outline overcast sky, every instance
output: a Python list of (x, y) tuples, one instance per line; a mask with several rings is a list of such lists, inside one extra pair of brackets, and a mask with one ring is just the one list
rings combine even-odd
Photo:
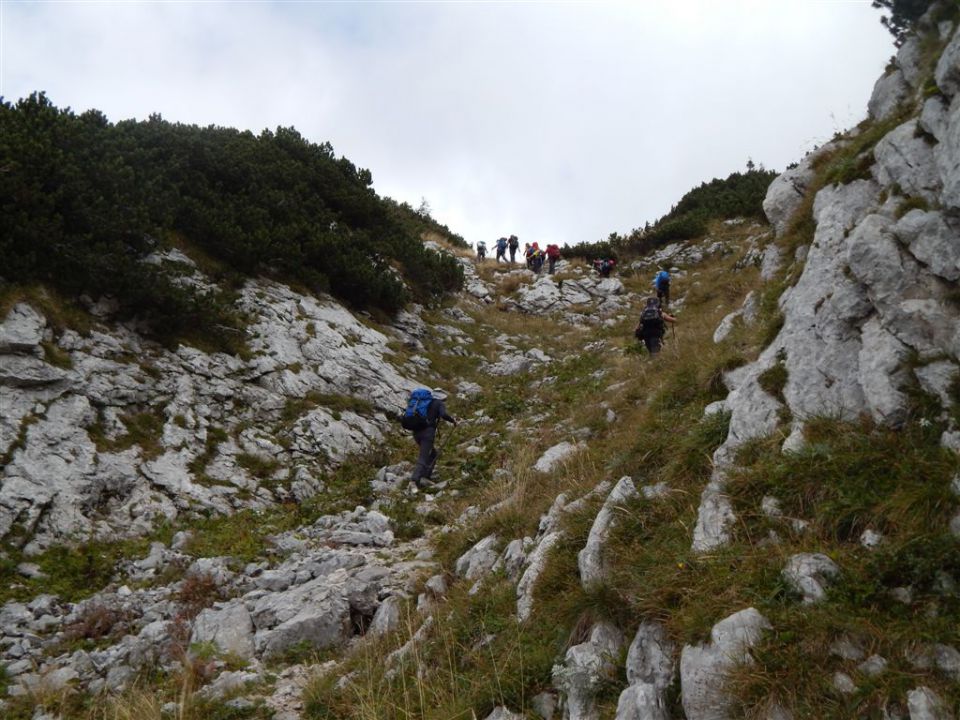
[(868, 0), (637, 0), (633, 2), (316, 2), (98, 1), (31, 2), (0, 0), (0, 95), (10, 102), (42, 89), (58, 107), (102, 110), (112, 122), (159, 113), (167, 120), (254, 130), (292, 125), (313, 142), (330, 141), (337, 153), (372, 171), (376, 191), (416, 206), (426, 197), (434, 216), (473, 242), (515, 232), (524, 241), (576, 243), (603, 239), (612, 231), (625, 232), (667, 212), (683, 193), (703, 181), (744, 169), (747, 159), (779, 171), (833, 134), (862, 120), (873, 84), (895, 48)]

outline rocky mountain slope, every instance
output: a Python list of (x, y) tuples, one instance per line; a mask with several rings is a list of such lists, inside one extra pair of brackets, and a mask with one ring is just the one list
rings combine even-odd
[[(867, 122), (814, 152), (772, 183), (764, 204), (771, 226), (737, 220), (711, 222), (708, 235), (623, 264), (620, 278), (596, 280), (581, 262), (563, 262), (553, 277), (459, 257), (467, 277), (464, 294), (437, 307), (413, 307), (387, 325), (275, 282), (248, 281), (237, 303), (249, 320), (245, 358), (181, 347), (174, 352), (144, 340), (134, 323), (113, 321), (109, 300), (89, 301), (81, 318), (67, 314), (55, 296), (30, 290), (11, 300), (0, 323), (2, 599), (0, 641), (8, 717), (349, 718), (818, 718), (822, 717), (953, 718), (960, 709), (960, 227), (960, 35), (953, 7), (934, 5), (875, 88)], [(466, 422), (441, 432), (438, 491), (419, 493), (405, 481), (415, 449), (389, 415), (420, 384), (451, 390), (449, 407)], [(641, 355), (631, 333), (654, 269), (671, 268), (678, 322), (658, 359)], [(186, 255), (169, 252), (150, 261), (178, 264), (195, 283), (207, 281)]]

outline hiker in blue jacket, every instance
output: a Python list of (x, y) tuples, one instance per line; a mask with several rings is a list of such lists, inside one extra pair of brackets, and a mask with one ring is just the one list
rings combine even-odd
[(497, 240), (496, 247), (496, 260), (498, 263), (502, 260), (506, 263), (506, 254), (508, 246), (508, 240), (506, 237), (502, 237)]
[(660, 268), (653, 281), (653, 286), (656, 291), (657, 299), (660, 300), (663, 308), (669, 307), (670, 291), (670, 275), (664, 268)]
[(444, 401), (447, 397), (446, 393), (440, 388), (436, 388), (431, 391), (432, 397), (426, 409), (425, 427), (413, 431), (413, 438), (419, 447), (419, 454), (410, 479), (421, 489), (428, 489), (432, 486), (431, 477), (437, 457), (437, 452), (434, 447), (438, 426), (441, 419), (445, 420), (456, 426), (457, 420), (448, 413)]

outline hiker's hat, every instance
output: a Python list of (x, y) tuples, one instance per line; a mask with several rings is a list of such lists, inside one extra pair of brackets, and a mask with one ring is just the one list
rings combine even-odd
[(434, 398), (438, 399), (442, 401), (447, 399), (448, 395), (447, 395), (446, 391), (439, 387), (437, 388), (433, 388), (431, 392)]

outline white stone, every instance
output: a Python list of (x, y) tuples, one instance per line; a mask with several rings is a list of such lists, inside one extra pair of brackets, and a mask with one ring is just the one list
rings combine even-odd
[(711, 641), (703, 645), (684, 647), (681, 655), (680, 668), (683, 707), (687, 720), (728, 720), (732, 699), (724, 688), (725, 675), (738, 664), (752, 662), (748, 650), (759, 641), (764, 630), (772, 629), (769, 623), (755, 608), (748, 608), (732, 615), (716, 624), (711, 631)]
[(908, 692), (907, 697), (907, 703), (910, 720), (953, 720), (954, 715), (936, 693), (929, 688), (922, 686)]
[(595, 695), (603, 683), (611, 681), (616, 674), (616, 660), (623, 643), (622, 635), (618, 629), (608, 623), (599, 623), (592, 628), (590, 636), (586, 642), (570, 647), (567, 651), (562, 665), (555, 665), (552, 674), (555, 686), (566, 696), (565, 715), (570, 720), (599, 720), (598, 710), (595, 702)]
[(803, 596), (803, 602), (808, 604), (819, 602), (825, 598), (827, 586), (839, 575), (840, 569), (828, 556), (818, 553), (802, 553), (791, 556), (782, 574), (791, 586)]
[(867, 549), (872, 549), (878, 546), (883, 540), (883, 535), (871, 529), (867, 529), (860, 535), (860, 544)]
[(534, 466), (534, 470), (544, 473), (548, 473), (553, 471), (566, 460), (584, 448), (583, 443), (572, 443), (567, 441), (563, 441), (549, 448), (537, 461)]
[(841, 672), (836, 672), (833, 677), (833, 685), (835, 689), (844, 694), (851, 694), (855, 692), (857, 688), (851, 677), (845, 673)]
[(616, 712), (615, 720), (669, 720), (669, 716), (666, 703), (661, 694), (651, 685), (641, 683), (627, 687), (620, 695)]
[(545, 566), (548, 553), (563, 535), (555, 531), (544, 536), (528, 558), (528, 565), (517, 585), (517, 614), (520, 622), (524, 622), (529, 618), (533, 608), (533, 592), (537, 581)]
[(43, 332), (46, 325), (46, 319), (28, 304), (20, 302), (14, 305), (0, 325), (0, 354), (16, 352), (28, 352), (33, 350), (43, 341)]
[(497, 547), (499, 541), (497, 536), (493, 534), (482, 539), (456, 561), (455, 570), (457, 576), (469, 580), (477, 580), (485, 576), (490, 572), (497, 560), (499, 555)]
[(602, 560), (602, 551), (617, 516), (622, 510), (622, 505), (639, 496), (631, 478), (627, 476), (621, 478), (609, 495), (594, 520), (585, 547), (578, 553), (578, 564), (582, 586), (588, 591), (595, 589), (602, 584), (605, 576)]

